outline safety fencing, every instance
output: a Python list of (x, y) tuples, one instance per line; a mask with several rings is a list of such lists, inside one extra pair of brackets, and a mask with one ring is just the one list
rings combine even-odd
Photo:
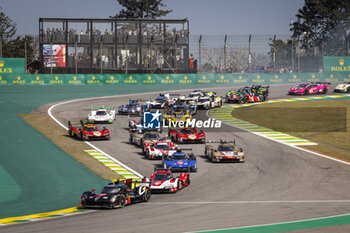
[(109, 85), (132, 84), (219, 84), (242, 85), (250, 85), (283, 84), (309, 82), (332, 82), (336, 83), (346, 81), (350, 82), (350, 73), (283, 73), (273, 74), (269, 73), (253, 74), (240, 74), (229, 74), (106, 74), (102, 75), (94, 74), (58, 74), (54, 75), (48, 74), (28, 74), (23, 75), (9, 74), (4, 74), (0, 75), (0, 86), (13, 85)]

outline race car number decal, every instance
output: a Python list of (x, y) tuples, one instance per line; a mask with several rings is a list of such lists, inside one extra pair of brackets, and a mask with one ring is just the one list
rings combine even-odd
[(139, 195), (141, 195), (145, 193), (146, 189), (146, 188), (147, 187), (143, 186), (139, 188)]

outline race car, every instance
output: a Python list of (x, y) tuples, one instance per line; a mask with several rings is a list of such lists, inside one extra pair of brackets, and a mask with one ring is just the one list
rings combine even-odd
[[(182, 152), (183, 148), (182, 150), (178, 149), (176, 152), (171, 155), (163, 155), (162, 165), (164, 169), (168, 169), (171, 171), (178, 171), (185, 170), (193, 172), (197, 172), (197, 160), (193, 153), (185, 154), (187, 153)], [(191, 150), (193, 149), (188, 149)]]
[(210, 109), (216, 107), (221, 107), (223, 102), (222, 97), (218, 96), (217, 97), (213, 96), (214, 97), (207, 96), (203, 96), (205, 97), (201, 97), (198, 99), (197, 106), (198, 109)]
[(298, 85), (291, 88), (290, 89), (288, 93), (290, 95), (300, 95), (319, 94), (325, 94), (328, 92), (329, 88), (327, 84), (331, 84), (330, 83), (322, 82), (318, 82), (314, 83), (302, 83)]
[(173, 128), (169, 128), (168, 135), (172, 140), (173, 141), (177, 143), (184, 143), (188, 142), (195, 143), (205, 143), (206, 137), (205, 133), (201, 130), (197, 130), (196, 128), (186, 127), (184, 128), (178, 128), (180, 129)]
[(160, 134), (159, 136), (158, 132), (152, 131), (148, 131), (143, 134), (133, 133), (130, 134), (129, 141), (134, 144), (141, 147), (143, 150), (144, 148), (145, 143), (149, 143), (158, 142), (160, 139)]
[(184, 105), (176, 105), (169, 109), (168, 110), (168, 111), (163, 114), (164, 122), (165, 124), (169, 125), (170, 122), (175, 123), (181, 121), (185, 122), (188, 120), (192, 120), (192, 115), (190, 109), (188, 109), (187, 105), (183, 104)]
[(156, 97), (154, 101), (149, 102), (151, 110), (152, 109), (163, 109), (168, 107), (169, 105), (169, 95), (160, 94), (158, 97)]
[[(88, 116), (88, 121), (96, 123), (113, 123), (115, 119), (115, 107), (92, 107), (91, 113)], [(110, 110), (109, 112), (106, 110)]]
[(173, 143), (170, 139), (166, 139), (168, 140), (161, 140), (156, 142), (150, 143), (152, 142), (145, 142), (144, 145), (144, 149), (146, 156), (150, 159), (155, 159), (159, 158), (161, 159), (164, 154), (167, 155), (172, 155), (177, 150), (178, 146)]
[(192, 91), (189, 95), (188, 98), (195, 101), (198, 101), (199, 98), (205, 96), (205, 92), (204, 92), (200, 90), (196, 90)]
[(89, 122), (86, 122), (80, 121), (80, 123), (72, 123), (68, 120), (68, 133), (71, 137), (75, 137), (79, 138), (83, 140), (95, 140), (101, 139), (108, 140), (110, 139), (110, 135), (109, 130), (104, 127), (103, 126), (102, 130), (97, 127), (96, 125)]
[(139, 115), (141, 116), (143, 112), (148, 110), (149, 107), (147, 103), (143, 104), (141, 104), (141, 100), (137, 99), (138, 100), (132, 100), (130, 99), (128, 104), (124, 105), (121, 105), (118, 109), (118, 114), (130, 114), (128, 115), (134, 114)]
[(178, 191), (189, 185), (190, 185), (190, 174), (188, 173), (180, 173), (180, 175), (176, 177), (175, 178), (171, 171), (162, 169), (161, 170), (155, 169), (155, 172), (151, 174), (150, 179), (150, 188), (153, 193), (158, 192), (168, 192), (173, 193)]
[(148, 202), (151, 196), (150, 188), (146, 185), (142, 185), (137, 181), (133, 181), (131, 178), (126, 180), (119, 180), (113, 183), (109, 183), (108, 185), (103, 188), (100, 194), (96, 194), (94, 188), (90, 191), (83, 192), (80, 198), (81, 200), (78, 206), (85, 208), (122, 208), (127, 205), (132, 204), (138, 202)]
[(205, 150), (205, 155), (209, 160), (213, 162), (232, 161), (244, 162), (245, 158), (245, 156), (244, 152), (242, 148), (238, 149), (235, 143), (235, 141), (229, 141), (221, 140), (219, 141), (210, 141), (208, 142), (215, 143), (219, 143), (219, 145), (216, 149), (211, 145), (206, 145)]
[(334, 89), (334, 92), (350, 92), (350, 82), (343, 82), (345, 83), (341, 83), (337, 85)]
[(226, 102), (240, 103), (240, 104), (244, 103), (248, 103), (261, 102), (268, 100), (269, 88), (269, 86), (253, 85), (252, 87), (248, 86), (241, 88), (236, 91), (232, 90), (227, 92), (226, 95)]

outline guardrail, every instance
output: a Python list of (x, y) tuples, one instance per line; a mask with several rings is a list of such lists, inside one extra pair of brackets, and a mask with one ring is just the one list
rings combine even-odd
[(109, 85), (132, 84), (219, 84), (242, 85), (277, 84), (312, 82), (337, 82), (350, 81), (350, 73), (345, 74), (341, 73), (336, 73), (332, 74), (328, 73), (284, 73), (276, 74), (266, 73), (254, 74), (248, 73), (250, 74), (106, 74), (102, 75), (96, 74), (58, 74), (54, 75), (48, 74), (28, 74), (23, 75), (9, 74), (4, 74), (0, 76), (0, 86), (13, 85)]

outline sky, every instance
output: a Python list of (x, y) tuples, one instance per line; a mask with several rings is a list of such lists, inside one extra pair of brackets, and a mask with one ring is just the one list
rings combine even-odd
[[(274, 34), (281, 35), (292, 34), (289, 30), (290, 19), (295, 17), (298, 11), (304, 4), (304, 0), (164, 0), (163, 2), (167, 5), (166, 9), (174, 10), (165, 18), (178, 19), (188, 18), (190, 23), (190, 33), (193, 35), (250, 35), (248, 34), (257, 35)], [(0, 0), (0, 5), (7, 16), (17, 23), (17, 35), (38, 35), (38, 19), (54, 17), (61, 18), (108, 18), (115, 15), (121, 9), (116, 0), (14, 0)]]

